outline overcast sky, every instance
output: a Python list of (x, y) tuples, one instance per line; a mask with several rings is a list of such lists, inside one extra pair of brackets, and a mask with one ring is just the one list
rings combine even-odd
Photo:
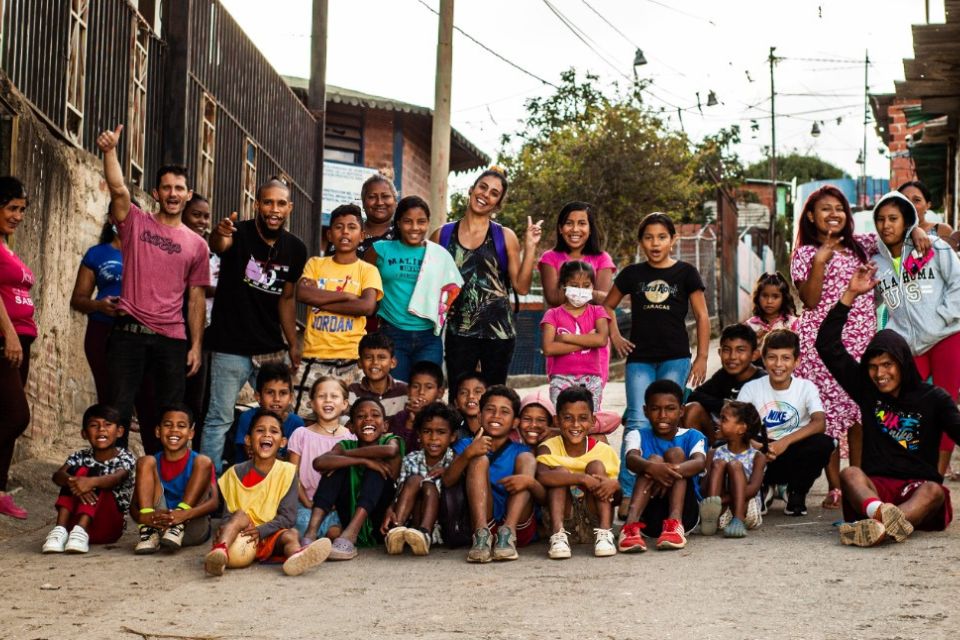
[[(683, 107), (683, 125), (693, 139), (739, 122), (744, 138), (738, 151), (746, 163), (760, 158), (770, 139), (770, 74), (767, 58), (771, 45), (783, 59), (775, 67), (778, 153), (797, 151), (819, 156), (858, 176), (856, 160), (863, 143), (864, 52), (870, 49), (869, 91), (893, 92), (895, 80), (903, 78), (902, 59), (912, 57), (911, 25), (925, 22), (924, 0), (710, 0), (458, 0), (455, 6), (455, 25), (520, 67), (549, 82), (557, 83), (561, 72), (570, 67), (599, 74), (604, 87), (631, 77), (635, 47), (641, 47), (649, 63), (636, 71), (653, 81), (647, 103), (665, 110), (673, 127), (680, 128), (675, 107)], [(426, 6), (437, 8), (440, 0), (329, 0), (327, 83), (432, 108), (438, 18)], [(501, 134), (516, 131), (526, 98), (549, 94), (553, 88), (501, 61), (460, 34), (454, 34), (452, 125), (495, 158)], [(308, 77), (311, 0), (221, 0), (281, 74)], [(887, 177), (889, 168), (871, 123), (868, 133), (868, 168), (871, 175)], [(552, 5), (597, 51), (589, 49), (551, 10)], [(933, 22), (943, 21), (943, 0), (931, 0)], [(707, 108), (707, 94), (714, 90), (721, 104)], [(823, 121), (819, 138), (809, 135), (814, 120)], [(699, 91), (703, 114), (696, 108)], [(751, 118), (760, 128), (751, 132)]]

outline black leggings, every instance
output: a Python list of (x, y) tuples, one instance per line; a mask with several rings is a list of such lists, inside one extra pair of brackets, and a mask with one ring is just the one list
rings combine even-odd
[(505, 384), (507, 379), (517, 339), (488, 339), (457, 336), (448, 330), (445, 339), (445, 357), (450, 398), (452, 402), (456, 393), (455, 385), (460, 375), (480, 369), (489, 384)]
[(788, 493), (806, 494), (827, 465), (835, 446), (833, 439), (823, 433), (817, 433), (789, 446), (787, 450), (773, 461), (767, 464), (764, 477), (764, 485), (786, 484)]
[[(323, 476), (314, 495), (313, 507), (323, 509), (326, 514), (335, 508), (344, 527), (346, 527), (356, 511), (351, 509), (353, 500), (350, 478), (351, 468), (341, 468)], [(393, 481), (384, 478), (379, 473), (366, 469), (363, 474), (356, 499), (356, 509), (363, 508), (367, 511), (376, 540), (382, 540), (379, 530), (383, 517), (394, 498)]]
[(0, 491), (6, 491), (9, 471), (14, 452), (16, 440), (26, 430), (30, 420), (30, 411), (25, 392), (29, 371), (31, 338), (20, 336), (20, 342), (23, 352), (23, 358), (19, 368), (14, 368), (3, 356), (3, 349), (0, 345)]

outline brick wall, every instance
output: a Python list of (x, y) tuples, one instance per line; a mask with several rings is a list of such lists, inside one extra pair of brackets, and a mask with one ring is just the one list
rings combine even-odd
[(890, 164), (890, 188), (896, 188), (902, 183), (917, 179), (912, 159), (905, 155), (908, 150), (906, 136), (922, 129), (922, 124), (915, 127), (907, 127), (906, 118), (903, 112), (903, 106), (920, 106), (920, 100), (909, 100), (897, 98), (888, 108), (889, 125), (889, 150), (892, 157)]
[(364, 133), (364, 143), (363, 162), (364, 166), (376, 169), (387, 175), (393, 176), (393, 154), (394, 116), (393, 112), (369, 109), (365, 112)]
[(404, 123), (403, 130), (404, 139), (403, 158), (402, 191), (404, 195), (418, 195), (429, 200), (430, 178), (430, 131), (422, 131), (408, 123)]

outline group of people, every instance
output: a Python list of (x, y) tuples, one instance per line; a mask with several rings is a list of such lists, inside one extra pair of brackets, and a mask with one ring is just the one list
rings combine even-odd
[[(223, 218), (211, 231), (208, 201), (191, 191), (185, 167), (161, 167), (153, 194), (159, 211), (149, 214), (132, 201), (116, 155), (120, 127), (98, 136), (111, 203), (101, 242), (83, 256), (71, 305), (89, 316), (85, 344), (99, 400), (84, 413), (81, 430), (90, 447), (72, 454), (55, 474), (57, 523), (42, 546), (45, 553), (79, 552), (120, 538), (128, 514), (138, 526), (137, 555), (212, 542), (204, 567), (212, 576), (257, 560), (282, 562), (285, 574), (298, 575), (329, 558), (348, 561), (362, 548), (383, 544), (388, 554), (428, 555), (432, 545), (467, 546), (470, 563), (516, 559), (522, 547), (542, 536), (553, 559), (570, 558), (572, 543), (593, 543), (595, 556), (645, 551), (648, 538), (659, 549), (684, 548), (689, 530), (743, 539), (778, 498), (786, 515), (805, 516), (807, 492), (825, 470), (830, 488), (823, 507), (844, 509), (841, 543), (865, 546), (906, 538), (914, 528), (943, 529), (951, 520), (949, 491), (942, 485), (946, 447), (960, 435), (956, 398), (960, 385), (960, 259), (942, 236), (953, 230), (926, 223), (910, 189), (930, 197), (917, 182), (883, 198), (873, 211), (878, 235), (854, 234), (851, 208), (839, 189), (824, 186), (809, 197), (801, 217), (790, 273), (804, 309), (797, 317), (791, 283), (779, 273), (765, 274), (755, 285), (753, 318), (722, 329), (719, 372), (706, 379), (710, 327), (701, 274), (674, 256), (675, 223), (662, 212), (644, 216), (636, 235), (645, 260), (619, 269), (603, 246), (596, 213), (586, 202), (570, 202), (558, 213), (555, 248), (537, 256), (542, 224), (529, 219), (523, 238), (492, 220), (507, 195), (508, 177), (497, 167), (482, 172), (471, 187), (465, 216), (430, 233), (431, 208), (420, 196), (398, 197), (392, 182), (378, 173), (364, 183), (359, 200), (332, 210), (321, 254), (308, 259), (305, 243), (284, 228), (294, 206), (289, 186), (275, 177), (258, 187), (254, 219)], [(24, 186), (14, 178), (0, 178), (0, 293), (4, 367), (0, 367), (0, 514), (27, 516), (4, 490), (14, 443), (30, 419), (25, 394), (30, 344), (37, 334), (30, 292), (34, 276), (7, 245), (29, 204)], [(521, 397), (505, 384), (517, 337), (511, 295), (528, 293), (538, 268), (546, 307), (540, 331), (550, 390)], [(601, 410), (612, 348), (626, 360), (626, 412), (617, 417)], [(125, 445), (135, 414), (146, 455), (136, 460)], [(235, 417), (238, 394), (249, 382), (259, 405)], [(629, 339), (620, 333), (616, 310), (627, 297), (632, 311)], [(622, 420), (624, 431), (619, 454), (605, 440)], [(301, 346), (296, 324), (296, 302), (308, 308)], [(686, 319), (693, 312), (697, 351), (692, 354)]]

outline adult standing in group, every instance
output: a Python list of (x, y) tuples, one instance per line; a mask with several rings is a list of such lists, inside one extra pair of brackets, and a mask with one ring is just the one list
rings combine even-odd
[(294, 369), (300, 365), (300, 351), (296, 330), (295, 287), (302, 274), (307, 256), (306, 245), (284, 227), (294, 207), (289, 186), (277, 177), (272, 177), (257, 189), (254, 219), (236, 222), (236, 213), (220, 221), (210, 238), (210, 247), (220, 258), (220, 268), (211, 323), (206, 333), (205, 346), (211, 353), (210, 399), (201, 437), (201, 452), (213, 460), (218, 474), (222, 471), (225, 436), (233, 420), (237, 396), (246, 381), (253, 384), (262, 363), (288, 358)]
[[(376, 242), (380, 240), (392, 240), (396, 238), (394, 220), (398, 202), (398, 195), (395, 185), (388, 177), (380, 173), (375, 173), (366, 179), (362, 185), (360, 196), (364, 218), (362, 229), (362, 239), (356, 250), (357, 256), (363, 259), (368, 249)], [(332, 245), (326, 244), (323, 254), (327, 256), (332, 256), (336, 253)], [(368, 332), (373, 330), (368, 324)]]
[[(96, 141), (104, 156), (104, 171), (111, 198), (110, 213), (119, 233), (124, 271), (117, 317), (108, 344), (108, 369), (112, 403), (120, 412), (125, 425), (129, 425), (135, 399), (147, 371), (152, 374), (157, 406), (162, 407), (183, 401), (186, 376), (195, 375), (201, 363), (201, 343), (205, 313), (205, 287), (209, 285), (208, 249), (202, 239), (181, 222), (182, 211), (191, 196), (185, 167), (174, 165), (163, 166), (158, 171), (153, 196), (160, 206), (156, 214), (147, 213), (131, 202), (116, 150), (123, 124), (113, 131), (105, 130)], [(153, 429), (158, 417), (139, 416), (144, 450), (151, 455), (161, 449)], [(190, 340), (188, 344), (183, 308), (184, 295), (189, 296), (187, 321), (190, 326)]]
[(10, 248), (10, 240), (17, 227), (23, 220), (28, 203), (26, 191), (22, 183), (15, 177), (0, 177), (0, 235), (3, 239), (0, 248), (0, 328), (3, 336), (2, 350), (0, 350), (0, 514), (22, 519), (27, 517), (27, 511), (16, 504), (7, 490), (7, 481), (16, 441), (29, 424), (30, 413), (25, 391), (29, 370), (30, 347), (37, 334), (33, 303), (30, 290), (34, 282), (33, 273)]
[(445, 342), (445, 358), (449, 380), (456, 380), (464, 373), (476, 370), (479, 365), (490, 385), (505, 383), (516, 343), (516, 328), (511, 307), (511, 290), (523, 295), (528, 294), (536, 259), (536, 248), (542, 234), (542, 220), (534, 224), (529, 216), (522, 253), (518, 238), (512, 230), (494, 222), (491, 218), (501, 207), (508, 191), (508, 180), (502, 169), (493, 167), (481, 173), (469, 190), (467, 210), (462, 220), (446, 224), (432, 234), (431, 240), (444, 246), (451, 254), (465, 281), (460, 293), (449, 311)]
[(932, 193), (919, 179), (902, 183), (897, 190), (907, 198), (913, 204), (916, 211), (920, 228), (934, 238), (939, 237), (949, 244), (955, 251), (959, 247), (953, 237), (954, 231), (950, 225), (944, 222), (930, 222), (926, 220), (925, 215), (932, 207)]

